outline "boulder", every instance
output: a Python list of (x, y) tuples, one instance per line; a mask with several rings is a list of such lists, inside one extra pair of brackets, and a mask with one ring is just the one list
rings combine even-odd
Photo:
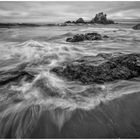
[(99, 34), (95, 32), (92, 33), (81, 34), (77, 34), (75, 35), (71, 38), (67, 38), (66, 41), (69, 42), (78, 42), (86, 40), (102, 40), (102, 38), (107, 38), (107, 36), (103, 36), (103, 37)]
[(134, 26), (133, 29), (136, 30), (140, 30), (140, 24), (138, 24)]
[(80, 64), (82, 63), (76, 63), (66, 64), (66, 66), (64, 67), (56, 67), (51, 70), (51, 72), (53, 72), (57, 74), (59, 76), (61, 76), (69, 80), (74, 81), (79, 81), (84, 84), (102, 83), (106, 82), (110, 82), (116, 80), (125, 80), (140, 76), (140, 54), (125, 54), (118, 56), (109, 58), (98, 65), (92, 65), (87, 62)]
[(72, 37), (74, 38), (67, 38), (66, 41), (69, 42), (77, 42), (84, 41), (85, 40), (85, 36), (82, 34), (77, 34)]

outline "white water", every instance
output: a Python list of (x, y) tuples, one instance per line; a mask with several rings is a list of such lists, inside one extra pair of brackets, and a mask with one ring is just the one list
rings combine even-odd
[[(121, 80), (110, 83), (100, 84), (84, 85), (75, 81), (68, 81), (50, 72), (50, 69), (57, 66), (61, 66), (65, 63), (69, 63), (73, 61), (82, 57), (89, 56), (93, 58), (99, 53), (105, 52), (110, 53), (131, 53), (140, 51), (140, 31), (135, 31), (130, 28), (125, 28), (120, 26), (112, 28), (75, 27), (65, 27), (63, 30), (62, 27), (56, 27), (56, 29), (53, 27), (48, 27), (49, 29), (45, 31), (41, 28), (35, 29), (35, 32), (32, 28), (30, 29), (2, 29), (3, 37), (1, 34), (0, 49), (0, 62), (1, 66), (0, 70), (6, 70), (14, 68), (18, 65), (23, 63), (27, 63), (26, 71), (36, 72), (36, 76), (33, 81), (29, 82), (25, 82), (23, 78), (18, 85), (12, 85), (8, 86), (8, 92), (7, 92), (3, 86), (0, 90), (8, 93), (1, 94), (0, 93), (0, 98), (1, 106), (5, 106), (0, 113), (0, 133), (2, 137), (4, 137), (9, 127), (16, 125), (18, 121), (19, 124), (16, 130), (16, 137), (23, 137), (27, 133), (25, 129), (32, 130), (35, 126), (34, 122), (38, 120), (42, 111), (49, 110), (51, 114), (52, 121), (57, 125), (60, 131), (63, 125), (70, 117), (73, 111), (78, 108), (85, 110), (89, 110), (93, 109), (102, 102), (107, 103), (111, 100), (118, 98), (124, 95), (129, 94), (135, 93), (140, 91), (140, 87), (139, 78), (136, 80), (126, 81), (128, 80)], [(96, 31), (99, 33), (108, 35), (110, 38), (106, 40), (102, 41), (87, 41), (79, 43), (65, 43), (65, 35), (69, 36), (75, 33), (75, 28), (76, 28), (78, 33), (81, 32), (89, 32)], [(25, 121), (22, 120), (24, 116), (28, 109), (30, 109), (31, 115), (27, 116)], [(17, 93), (9, 99), (9, 91)], [(7, 123), (2, 123), (6, 117), (9, 117)], [(12, 102), (17, 99), (21, 100), (18, 102)], [(60, 111), (55, 111), (55, 109), (63, 109)], [(36, 31), (40, 31), (38, 35)], [(65, 34), (70, 31), (72, 33)]]

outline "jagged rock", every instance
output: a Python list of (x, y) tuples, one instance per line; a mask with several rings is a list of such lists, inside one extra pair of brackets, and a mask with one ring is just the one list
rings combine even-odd
[(134, 26), (133, 29), (138, 30), (140, 30), (140, 24), (138, 24)]
[(95, 32), (92, 33), (81, 34), (77, 34), (75, 35), (71, 38), (67, 38), (66, 41), (69, 42), (78, 42), (86, 40), (102, 40), (102, 38), (107, 38), (107, 36), (103, 36), (103, 37), (99, 34)]
[(89, 65), (88, 62), (80, 64), (68, 64), (64, 67), (56, 67), (51, 70), (51, 72), (53, 72), (60, 76), (64, 77), (69, 80), (79, 81), (85, 84), (100, 83), (108, 82), (116, 80), (125, 80), (140, 76), (140, 54), (125, 54), (123, 55), (115, 57), (112, 57), (108, 59), (102, 63), (98, 65)]
[(109, 20), (107, 19), (107, 15), (102, 12), (97, 14), (96, 15), (91, 21), (87, 21), (89, 22), (83, 20), (83, 18), (79, 18), (78, 20), (74, 21), (67, 21), (64, 23), (74, 23), (75, 24), (80, 23), (91, 24), (95, 23), (102, 24), (114, 24), (114, 21), (113, 20)]
[(76, 20), (76, 23), (84, 23), (86, 22), (82, 19), (84, 18), (78, 18), (80, 19)]
[(93, 23), (106, 24), (114, 24), (114, 21), (110, 20), (107, 19), (107, 15), (102, 12), (97, 14), (96, 15), (90, 22)]

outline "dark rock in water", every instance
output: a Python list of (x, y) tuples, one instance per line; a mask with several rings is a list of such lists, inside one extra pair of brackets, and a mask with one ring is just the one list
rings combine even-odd
[(138, 24), (134, 26), (133, 29), (138, 30), (140, 30), (140, 24)]
[(93, 23), (106, 24), (114, 24), (114, 21), (110, 20), (107, 19), (107, 15), (102, 12), (97, 14), (96, 15), (90, 22)]
[(78, 18), (80, 19), (76, 20), (76, 23), (84, 23), (86, 22), (82, 19), (84, 18)]
[(105, 35), (104, 34), (103, 38), (109, 38), (109, 36)]
[(67, 38), (66, 41), (69, 42), (78, 42), (86, 40), (102, 40), (102, 36), (100, 34), (93, 32), (93, 33), (79, 34), (74, 35), (73, 38)]
[(12, 82), (16, 82), (18, 85), (20, 81), (24, 78), (25, 81), (29, 81), (29, 82), (33, 80), (34, 78), (34, 74), (32, 74), (24, 70), (20, 70), (22, 71), (16, 69), (12, 69), (14, 70), (4, 71), (0, 72), (0, 86), (2, 86)]
[(74, 38), (67, 38), (66, 41), (69, 42), (75, 42), (84, 41), (85, 39), (85, 38), (84, 34), (77, 34), (72, 37)]
[(15, 82), (19, 83), (21, 79), (25, 78), (25, 81), (29, 81), (33, 80), (34, 76), (29, 73), (25, 71), (21, 71), (23, 72), (18, 72), (15, 74), (14, 74), (11, 72), (7, 73), (8, 76), (0, 79), (0, 86), (7, 84), (11, 82)]
[(85, 38), (88, 40), (102, 40), (102, 36), (100, 34), (96, 33), (92, 32), (94, 33), (89, 33), (85, 34)]
[(71, 21), (67, 21), (64, 23), (73, 23)]
[(50, 70), (60, 76), (64, 77), (70, 80), (74, 80), (79, 81), (85, 84), (100, 83), (108, 82), (116, 80), (122, 80), (131, 79), (131, 78), (140, 76), (140, 54), (126, 54), (121, 56), (113, 57), (109, 58), (108, 60), (96, 66), (92, 65), (88, 65), (88, 63), (82, 64), (68, 64), (64, 67), (57, 67)]

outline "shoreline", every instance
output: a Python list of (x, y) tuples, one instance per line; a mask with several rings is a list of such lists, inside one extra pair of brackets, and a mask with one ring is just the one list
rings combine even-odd
[(134, 94), (124, 96), (120, 98), (112, 100), (106, 104), (102, 103), (94, 109), (87, 111), (80, 109), (75, 110), (64, 124), (61, 130), (58, 129), (58, 127), (52, 119), (51, 116), (52, 115), (49, 111), (43, 112), (37, 124), (38, 125), (34, 130), (32, 133), (31, 138), (136, 138), (140, 137), (139, 131), (140, 127), (138, 121), (140, 121), (140, 113), (138, 113), (140, 102), (140, 93), (132, 93)]
[[(94, 109), (89, 111), (85, 111), (81, 109), (78, 109), (73, 112), (69, 120), (67, 120), (61, 130), (60, 132), (57, 127), (51, 119), (47, 112), (41, 115), (41, 116), (38, 122), (38, 125), (32, 134), (31, 138), (136, 138), (140, 137), (139, 131), (140, 127), (138, 121), (140, 121), (140, 113), (138, 113), (140, 102), (140, 93), (138, 92), (139, 93), (135, 93), (123, 96), (123, 97), (115, 99), (106, 103), (102, 103), (99, 105)], [(47, 124), (49, 125), (44, 125)]]

